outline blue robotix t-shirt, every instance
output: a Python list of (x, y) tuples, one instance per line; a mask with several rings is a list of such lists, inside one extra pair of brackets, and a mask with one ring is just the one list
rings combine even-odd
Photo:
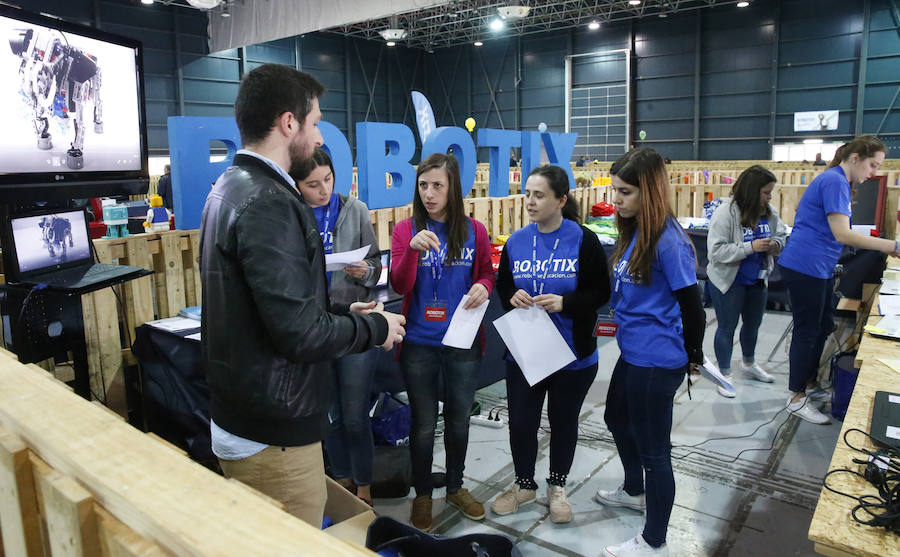
[[(472, 275), (475, 256), (475, 233), (471, 220), (467, 219), (468, 235), (458, 258), (451, 262), (447, 261), (446, 253), (447, 245), (447, 231), (444, 223), (429, 220), (427, 227), (439, 237), (441, 247), (440, 251), (430, 250), (421, 255), (419, 260), (413, 298), (407, 320), (405, 339), (415, 343), (436, 346), (440, 346), (456, 308), (462, 297), (468, 293), (473, 283)], [(446, 318), (440, 321), (426, 320), (425, 309), (436, 304), (446, 308)]]
[(695, 257), (691, 244), (676, 221), (670, 219), (656, 245), (656, 256), (652, 264), (649, 284), (637, 283), (627, 269), (634, 249), (637, 234), (633, 237), (622, 257), (613, 270), (614, 288), (611, 304), (614, 308), (614, 318), (618, 325), (617, 340), (624, 361), (636, 366), (675, 369), (688, 365), (688, 358), (684, 345), (681, 310), (673, 292), (697, 283)]
[[(318, 230), (324, 247), (324, 253), (329, 254), (333, 253), (334, 237), (334, 231), (340, 208), (340, 201), (338, 193), (333, 193), (328, 204), (318, 207), (313, 208)], [(327, 284), (330, 291), (332, 273), (327, 271)]]
[(805, 190), (797, 209), (791, 234), (778, 262), (782, 266), (807, 275), (823, 279), (831, 278), (842, 250), (842, 245), (833, 237), (827, 217), (829, 213), (839, 213), (851, 216), (851, 190), (849, 182), (840, 166), (836, 166), (827, 170), (815, 178)]
[[(761, 278), (760, 274), (767, 255), (765, 253), (753, 252), (742, 261), (740, 265), (735, 279), (735, 283), (741, 285), (753, 285)], [(767, 219), (761, 218), (755, 229), (751, 227), (743, 227), (743, 242), (751, 242), (757, 239), (769, 238), (771, 235), (770, 227)]]
[[(535, 223), (513, 233), (504, 247), (507, 253), (515, 287), (526, 291), (533, 297), (542, 293), (562, 295), (576, 290), (579, 268), (579, 253), (583, 237), (583, 230), (577, 223), (564, 218), (561, 225), (556, 231), (548, 233), (540, 233)], [(562, 312), (547, 313), (571, 349), (576, 354), (574, 342), (572, 317)], [(581, 369), (592, 365), (599, 360), (595, 349), (591, 354), (569, 364), (561, 369)]]

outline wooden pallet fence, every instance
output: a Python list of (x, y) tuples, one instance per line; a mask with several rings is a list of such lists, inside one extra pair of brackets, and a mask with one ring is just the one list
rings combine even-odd
[(85, 401), (39, 368), (22, 365), (7, 353), (0, 356), (0, 556), (162, 557), (176, 555), (305, 555), (334, 557), (372, 555), (369, 551), (337, 539), (287, 514), (273, 501), (239, 482), (229, 481), (191, 461), (183, 452), (157, 437), (141, 433), (102, 406)]

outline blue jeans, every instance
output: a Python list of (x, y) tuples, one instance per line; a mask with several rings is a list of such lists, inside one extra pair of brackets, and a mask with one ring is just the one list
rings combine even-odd
[(469, 431), (469, 417), (475, 394), (481, 353), (480, 344), (476, 339), (473, 348), (466, 350), (443, 346), (430, 346), (407, 341), (402, 344), (400, 363), (410, 403), (411, 417), (410, 448), (412, 465), (413, 485), (417, 495), (432, 495), (433, 485), (431, 479), (435, 429), (437, 420), (439, 399), (443, 399), (444, 439), (446, 466), (447, 493), (454, 493), (462, 486)]
[(760, 280), (753, 285), (732, 284), (726, 293), (722, 293), (716, 286), (710, 283), (710, 290), (718, 324), (714, 339), (714, 349), (720, 369), (727, 369), (731, 367), (734, 334), (739, 318), (743, 319), (740, 334), (740, 340), (744, 362), (752, 364), (755, 360), (755, 350), (759, 328), (763, 318), (767, 297), (767, 288), (764, 281)]
[(604, 418), (608, 428), (613, 436), (625, 473), (624, 489), (630, 495), (646, 494), (647, 519), (642, 535), (649, 545), (658, 547), (665, 543), (668, 523), (674, 503), (675, 483), (671, 460), (671, 433), (674, 395), (687, 374), (687, 367), (676, 369), (633, 366), (620, 357), (616, 364), (610, 381)]
[(329, 414), (331, 428), (325, 442), (325, 447), (334, 478), (351, 478), (356, 485), (366, 486), (372, 484), (374, 445), (369, 414), (371, 399), (371, 392), (375, 367), (375, 359), (379, 354), (373, 349), (363, 353), (346, 355), (334, 361), (333, 367), (334, 391), (334, 403)]
[(820, 361), (826, 340), (834, 329), (834, 278), (824, 279), (813, 277), (781, 266), (782, 275), (788, 291), (793, 319), (793, 329), (789, 355), (789, 390), (796, 393), (804, 392), (808, 384), (817, 378)]

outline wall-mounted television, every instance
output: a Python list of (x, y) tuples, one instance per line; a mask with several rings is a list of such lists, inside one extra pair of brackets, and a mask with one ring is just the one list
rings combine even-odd
[(136, 193), (148, 183), (148, 158), (141, 43), (134, 40), (11, 7), (0, 6), (0, 145), (0, 201), (11, 201), (85, 197)]

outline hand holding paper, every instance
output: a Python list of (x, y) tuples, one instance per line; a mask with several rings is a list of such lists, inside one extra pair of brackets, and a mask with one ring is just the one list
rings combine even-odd
[(545, 310), (537, 306), (533, 306), (526, 309), (518, 308), (512, 310), (494, 321), (494, 325), (528, 382), (532, 386), (575, 360), (576, 357)]
[(488, 300), (484, 299), (481, 304), (471, 309), (465, 307), (470, 299), (469, 295), (464, 295), (455, 310), (453, 316), (446, 332), (442, 340), (442, 344), (448, 346), (463, 349), (467, 349), (471, 348), (482, 321), (488, 305)]
[(363, 260), (370, 250), (370, 244), (357, 249), (346, 252), (327, 254), (325, 256), (326, 271), (339, 271), (350, 265)]

